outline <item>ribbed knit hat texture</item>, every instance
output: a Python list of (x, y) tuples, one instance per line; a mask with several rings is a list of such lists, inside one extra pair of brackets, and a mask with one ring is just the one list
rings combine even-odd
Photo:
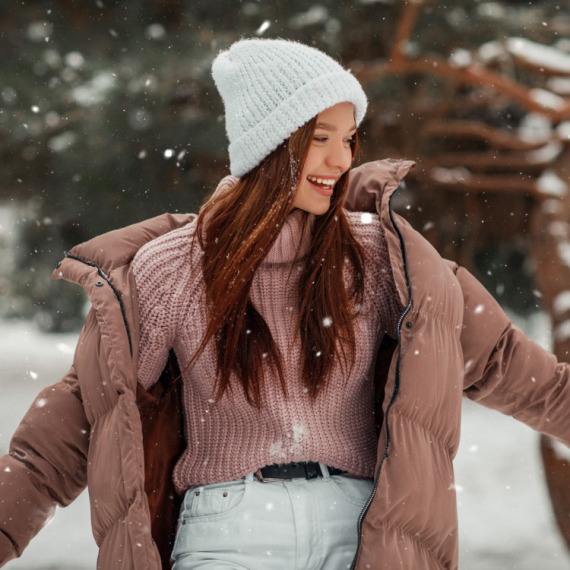
[(246, 39), (236, 42), (217, 56), (212, 65), (212, 76), (223, 100), (225, 109), (226, 130), (229, 141), (230, 169), (232, 175), (240, 177), (256, 166), (293, 133), (320, 112), (338, 103), (351, 101), (355, 107), (355, 118), (357, 126), (361, 123), (367, 109), (367, 98), (358, 80), (335, 60), (319, 50), (294, 41), (274, 39)]

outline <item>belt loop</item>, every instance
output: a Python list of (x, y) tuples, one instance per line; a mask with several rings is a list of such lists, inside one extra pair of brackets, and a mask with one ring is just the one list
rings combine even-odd
[(321, 462), (319, 462), (319, 464), (323, 478), (324, 480), (331, 478), (327, 465)]
[(253, 482), (254, 474), (252, 471), (245, 476), (245, 481), (250, 483)]

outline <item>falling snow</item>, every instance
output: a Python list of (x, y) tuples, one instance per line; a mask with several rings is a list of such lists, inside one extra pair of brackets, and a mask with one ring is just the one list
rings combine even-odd
[(262, 35), (269, 28), (271, 24), (269, 20), (265, 20), (261, 25), (256, 31), (255, 33), (258, 35)]

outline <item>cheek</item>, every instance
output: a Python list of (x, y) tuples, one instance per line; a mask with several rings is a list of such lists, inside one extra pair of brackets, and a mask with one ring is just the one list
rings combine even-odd
[(313, 173), (318, 170), (319, 165), (322, 163), (322, 149), (311, 145), (307, 154), (304, 165), (303, 172), (303, 176), (306, 177), (306, 175)]
[(299, 186), (297, 194), (297, 201), (305, 206), (309, 206), (312, 202), (316, 200), (318, 201), (320, 196), (315, 191), (312, 186), (308, 181), (309, 180), (304, 179)]
[(298, 190), (298, 196), (302, 198), (306, 197), (309, 193), (311, 189), (309, 182), (305, 179), (303, 179), (299, 185)]

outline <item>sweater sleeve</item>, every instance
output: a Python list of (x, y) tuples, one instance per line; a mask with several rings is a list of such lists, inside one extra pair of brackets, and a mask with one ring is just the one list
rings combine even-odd
[(384, 231), (378, 214), (368, 214), (364, 216), (359, 212), (347, 212), (357, 238), (365, 250), (365, 264), (366, 280), (370, 285), (368, 290), (372, 307), (379, 316), (380, 331), (395, 339), (397, 335), (397, 322), (404, 309), (399, 297), (394, 280), (389, 259), (388, 249)]
[(145, 389), (150, 389), (158, 379), (167, 361), (168, 354), (174, 343), (181, 315), (185, 314), (184, 307), (187, 296), (191, 264), (190, 246), (192, 241), (190, 227), (196, 224), (191, 224), (168, 233), (146, 244), (137, 254), (133, 260), (132, 267), (136, 285), (139, 307), (140, 333), (140, 344), (138, 368), (138, 380)]

